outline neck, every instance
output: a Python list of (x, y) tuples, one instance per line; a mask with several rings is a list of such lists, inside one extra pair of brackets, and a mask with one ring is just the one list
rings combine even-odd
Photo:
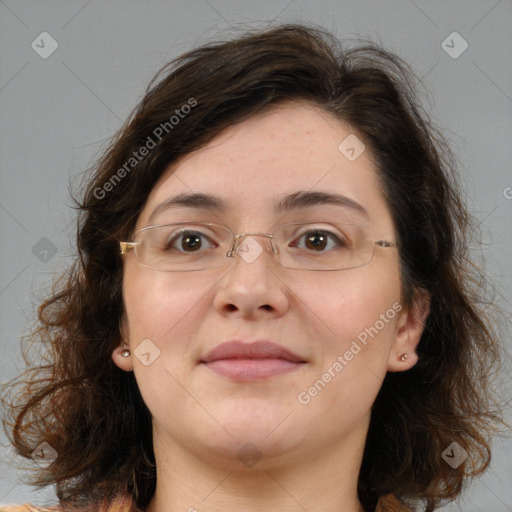
[(239, 460), (228, 460), (213, 456), (209, 458), (203, 454), (193, 454), (155, 432), (154, 436), (157, 473), (157, 484), (155, 493), (145, 512), (197, 512), (205, 510), (209, 512), (226, 512), (243, 510), (247, 512), (268, 512), (278, 510), (285, 512), (302, 512), (306, 510), (321, 510), (325, 512), (365, 512), (357, 497), (357, 481), (365, 440), (359, 431), (339, 441), (338, 445), (308, 453), (272, 457), (264, 456), (250, 468), (243, 467)]

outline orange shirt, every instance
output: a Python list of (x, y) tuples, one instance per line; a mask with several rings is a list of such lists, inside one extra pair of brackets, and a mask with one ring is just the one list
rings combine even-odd
[[(400, 502), (397, 498), (390, 494), (380, 498), (377, 506), (375, 512), (411, 512), (411, 509)], [(0, 505), (0, 512), (65, 512), (57, 507), (39, 507), (29, 504), (24, 504), (22, 505)], [(93, 512), (136, 512), (136, 507), (132, 505), (132, 500), (128, 497), (121, 497), (107, 509), (101, 507)]]

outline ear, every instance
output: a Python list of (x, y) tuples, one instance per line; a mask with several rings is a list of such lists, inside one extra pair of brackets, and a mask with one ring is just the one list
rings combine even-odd
[(124, 357), (122, 354), (125, 350), (131, 350), (129, 345), (130, 344), (124, 341), (129, 339), (127, 335), (128, 332), (127, 327), (127, 322), (126, 315), (123, 313), (122, 317), (119, 324), (120, 334), (120, 341), (117, 347), (113, 350), (111, 355), (112, 359), (116, 365), (120, 368), (125, 371), (133, 371), (132, 353), (130, 351), (130, 355)]
[(430, 311), (430, 295), (424, 290), (417, 289), (415, 293), (411, 307), (403, 310), (399, 319), (395, 336), (395, 340), (391, 348), (387, 371), (392, 372), (404, 371), (413, 367), (418, 362), (418, 357), (416, 350), (424, 330), (425, 324)]

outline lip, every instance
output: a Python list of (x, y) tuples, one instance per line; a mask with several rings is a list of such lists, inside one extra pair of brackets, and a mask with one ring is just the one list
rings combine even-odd
[(232, 340), (219, 345), (212, 350), (198, 362), (211, 370), (232, 380), (242, 382), (261, 380), (295, 371), (301, 368), (306, 361), (302, 358), (288, 349), (267, 340), (260, 340), (250, 343), (239, 340)]

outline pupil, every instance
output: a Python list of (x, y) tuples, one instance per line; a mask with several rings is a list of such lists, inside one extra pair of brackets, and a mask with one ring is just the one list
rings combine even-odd
[[(316, 234), (314, 235), (310, 235), (307, 239), (307, 246), (311, 245), (316, 248), (321, 247), (319, 248), (324, 248), (325, 246), (325, 242), (327, 238), (325, 235), (320, 234)], [(313, 240), (317, 240), (317, 242), (312, 242)]]
[(194, 249), (196, 247), (200, 247), (201, 243), (200, 240), (200, 236), (196, 235), (189, 235), (183, 239), (182, 247), (186, 250), (186, 249), (190, 248)]

